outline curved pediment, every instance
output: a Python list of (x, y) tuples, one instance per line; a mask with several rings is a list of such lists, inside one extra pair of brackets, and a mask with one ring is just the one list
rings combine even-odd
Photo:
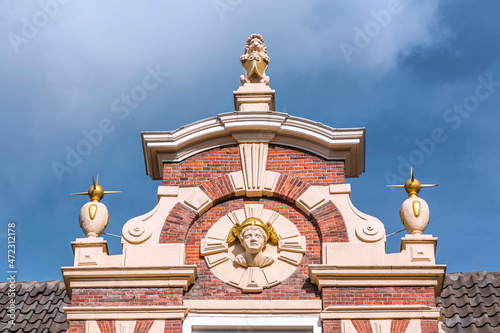
[(156, 181), (162, 178), (163, 163), (179, 162), (191, 156), (214, 148), (241, 143), (261, 142), (297, 148), (310, 152), (329, 160), (341, 160), (345, 162), (346, 177), (358, 177), (364, 170), (365, 128), (337, 129), (315, 122), (283, 113), (255, 111), (256, 112), (236, 112), (221, 114), (215, 117), (199, 121), (170, 132), (142, 132), (142, 138), (147, 174)]

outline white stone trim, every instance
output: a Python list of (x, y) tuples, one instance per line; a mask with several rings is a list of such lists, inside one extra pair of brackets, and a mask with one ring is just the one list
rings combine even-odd
[(438, 320), (441, 316), (441, 308), (425, 306), (423, 305), (383, 305), (361, 306), (328, 306), (320, 315), (320, 320), (331, 319), (363, 319), (367, 320), (378, 319), (434, 319)]
[(87, 307), (65, 307), (64, 311), (67, 321), (74, 320), (131, 320), (174, 319), (184, 319), (187, 313), (187, 308), (184, 306), (97, 306)]
[(236, 331), (252, 328), (260, 328), (277, 329), (282, 328), (285, 333), (286, 329), (298, 332), (308, 332), (321, 333), (322, 331), (321, 323), (318, 315), (298, 315), (296, 314), (288, 316), (284, 315), (246, 314), (232, 315), (228, 314), (222, 315), (200, 315), (191, 313), (184, 319), (182, 333), (193, 333), (200, 332), (196, 329), (232, 329)]
[(268, 150), (268, 143), (240, 143), (239, 146), (243, 179), (246, 189), (246, 195), (251, 197), (262, 196), (264, 176), (266, 169)]
[[(186, 158), (210, 149), (245, 142), (254, 137), (253, 142), (262, 142), (265, 138), (269, 143), (302, 149), (311, 152), (328, 160), (340, 160), (345, 161), (346, 177), (357, 177), (364, 172), (365, 164), (364, 160), (365, 150), (365, 128), (341, 129), (335, 129), (316, 122), (276, 112), (248, 111), (250, 112), (236, 112), (223, 114), (191, 124), (171, 132), (142, 132), (142, 138), (147, 174), (156, 181), (162, 178), (163, 164), (167, 162), (179, 162)], [(265, 133), (264, 137), (259, 137), (258, 133)]]
[(320, 313), (322, 310), (322, 300), (184, 300), (184, 304), (188, 309), (188, 313), (203, 313), (208, 314), (212, 313), (217, 314), (239, 314), (243, 313), (250, 314), (291, 314)]
[(157, 288), (162, 287), (182, 287), (185, 291), (194, 282), (197, 275), (196, 265), (185, 265), (181, 266), (159, 267), (63, 267), (61, 268), (68, 293), (70, 296), (73, 288), (130, 288), (153, 287)]
[(378, 287), (401, 286), (413, 287), (415, 286), (424, 287), (433, 286), (436, 296), (440, 294), (446, 269), (446, 265), (425, 266), (402, 266), (398, 267), (392, 266), (339, 266), (317, 265), (309, 265), (308, 269), (311, 282), (317, 284), (320, 290), (324, 287)]

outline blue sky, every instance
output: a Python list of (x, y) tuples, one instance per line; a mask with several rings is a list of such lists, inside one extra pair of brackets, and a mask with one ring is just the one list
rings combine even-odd
[[(106, 232), (119, 235), (126, 221), (151, 210), (155, 205), (158, 182), (146, 176), (140, 135), (141, 131), (166, 131), (234, 109), (232, 91), (237, 89), (243, 69), (238, 61), (250, 33), (261, 33), (268, 47), (270, 86), (275, 89), (277, 110), (335, 127), (366, 127), (366, 172), (356, 179), (351, 179), (353, 204), (360, 210), (381, 219), (389, 233), (402, 229), (398, 209), (407, 196), (404, 190), (387, 188), (386, 184), (401, 183), (409, 177), (408, 165), (413, 165), (416, 177), (424, 183), (439, 183), (439, 187), (422, 190), (421, 195), (431, 207), (431, 220), (426, 232), (438, 237), (437, 263), (448, 264), (448, 272), (499, 271), (499, 180), (496, 176), (500, 163), (499, 144), (500, 70), (500, 3), (459, 1), (351, 1), (347, 3), (231, 0), (142, 2), (45, 0), (38, 2), (0, 1), (0, 105), (3, 119), (0, 126), (2, 209), (0, 236), (2, 254), (7, 252), (7, 223), (15, 220), (17, 277), (19, 281), (63, 279), (59, 268), (74, 263), (70, 242), (84, 236), (78, 224), (78, 214), (87, 197), (68, 194), (87, 190), (96, 174), (105, 189), (124, 191), (103, 198), (111, 216)], [(398, 252), (401, 233), (387, 238), (387, 252)], [(121, 253), (120, 239), (106, 236), (111, 254)], [(0, 265), (7, 279), (7, 259), (5, 254)], [(144, 78), (155, 73), (146, 90)], [(137, 100), (127, 100), (133, 92)]]

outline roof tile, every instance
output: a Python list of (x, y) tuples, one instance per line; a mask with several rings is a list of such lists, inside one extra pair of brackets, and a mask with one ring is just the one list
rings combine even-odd
[(481, 272), (474, 272), (470, 273), (457, 273), (447, 274), (445, 278), (442, 293), (437, 299), (437, 305), (443, 308), (442, 322), (444, 323), (446, 332), (453, 333), (500, 332), (500, 272), (491, 273)]

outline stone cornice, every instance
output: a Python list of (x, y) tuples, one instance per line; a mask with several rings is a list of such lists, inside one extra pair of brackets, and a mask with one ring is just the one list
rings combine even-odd
[(425, 287), (430, 286), (434, 287), (436, 297), (440, 294), (446, 269), (446, 265), (423, 266), (340, 266), (318, 265), (310, 265), (308, 268), (311, 282), (317, 284), (320, 290), (324, 287), (377, 287), (406, 286), (410, 287), (417, 286)]
[(73, 288), (150, 288), (173, 287), (182, 287), (185, 291), (196, 280), (197, 273), (196, 265), (185, 265), (181, 266), (155, 267), (65, 267), (61, 268), (68, 293), (70, 296)]
[(94, 307), (65, 307), (64, 310), (67, 321), (74, 320), (135, 320), (154, 319), (158, 320), (165, 319), (184, 319), (187, 313), (187, 308), (184, 306), (116, 306)]
[(341, 129), (335, 129), (316, 122), (293, 116), (284, 113), (255, 111), (256, 112), (237, 112), (221, 114), (215, 117), (196, 122), (171, 132), (142, 132), (142, 140), (147, 174), (154, 180), (162, 179), (163, 162), (177, 162), (196, 154), (213, 148), (246, 142), (264, 142), (297, 148), (309, 151), (328, 160), (345, 160), (346, 177), (357, 177), (364, 172), (365, 164), (364, 160), (365, 150), (365, 128)]
[(439, 308), (420, 305), (385, 305), (361, 306), (328, 306), (320, 315), (320, 320), (331, 319), (366, 319), (370, 320), (377, 319), (439, 319), (441, 316), (441, 309)]
[(209, 314), (213, 313), (218, 314), (239, 314), (243, 313), (248, 314), (297, 314), (301, 313), (303, 314), (320, 313), (322, 310), (322, 300), (184, 300), (184, 304), (188, 309), (188, 313), (202, 313)]

